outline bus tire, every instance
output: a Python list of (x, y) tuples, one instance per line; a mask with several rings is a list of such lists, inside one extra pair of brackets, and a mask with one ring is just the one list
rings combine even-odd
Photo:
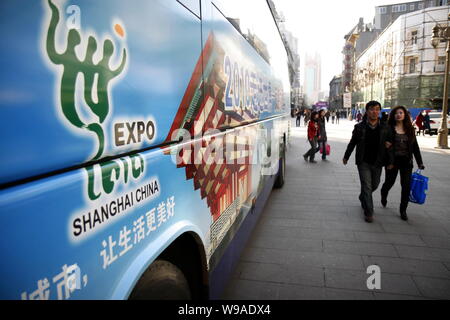
[(137, 284), (129, 298), (131, 300), (191, 300), (191, 294), (188, 282), (182, 271), (176, 265), (164, 260), (155, 260), (145, 272)]
[(285, 172), (286, 166), (285, 161), (286, 163), (285, 156), (285, 145), (283, 146), (282, 157), (280, 158), (279, 169), (277, 175), (277, 177), (275, 181), (274, 186), (275, 189), (279, 189), (283, 187), (285, 180)]

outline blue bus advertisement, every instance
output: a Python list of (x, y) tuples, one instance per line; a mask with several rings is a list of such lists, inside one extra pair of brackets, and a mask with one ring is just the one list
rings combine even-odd
[(92, 0), (10, 0), (1, 2), (0, 19), (4, 28), (1, 65), (0, 120), (1, 148), (0, 185), (1, 267), (0, 298), (16, 300), (119, 299), (218, 299), (273, 186), (282, 187), (284, 180), (284, 159), (289, 139), (290, 90), (286, 51), (267, 1), (250, 1), (264, 15), (266, 40), (240, 30), (226, 12), (234, 1)]

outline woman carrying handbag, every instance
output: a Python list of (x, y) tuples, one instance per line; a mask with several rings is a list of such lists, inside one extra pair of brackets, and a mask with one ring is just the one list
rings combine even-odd
[(413, 155), (421, 171), (425, 169), (412, 123), (406, 108), (402, 106), (396, 106), (390, 113), (388, 121), (388, 125), (392, 131), (392, 143), (386, 142), (386, 148), (393, 148), (393, 152), (395, 156), (394, 163), (387, 166), (385, 172), (385, 181), (381, 189), (381, 204), (386, 208), (388, 193), (394, 184), (399, 171), (401, 182), (401, 194), (400, 215), (402, 220), (407, 221), (408, 219), (406, 212), (409, 200), (411, 178), (413, 167)]
[(314, 110), (311, 114), (311, 119), (308, 123), (307, 136), (308, 134), (308, 140), (311, 146), (311, 147), (303, 156), (305, 161), (308, 161), (308, 157), (310, 163), (315, 163), (317, 162), (313, 159), (315, 158), (315, 154), (319, 151), (318, 145), (318, 141), (320, 132), (319, 123), (318, 125), (319, 118), (319, 114), (315, 111)]

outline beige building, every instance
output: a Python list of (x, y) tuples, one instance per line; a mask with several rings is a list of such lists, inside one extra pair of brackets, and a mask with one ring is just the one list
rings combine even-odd
[(442, 101), (445, 55), (445, 43), (441, 43), (436, 49), (432, 47), (431, 42), (432, 28), (437, 24), (448, 24), (447, 18), (450, 11), (450, 6), (432, 7), (402, 15), (383, 31), (375, 41), (356, 59), (353, 72), (352, 103), (362, 107), (368, 100), (376, 100), (381, 102), (384, 107), (391, 107), (397, 105), (403, 105), (407, 107), (428, 107), (432, 106), (439, 108)]

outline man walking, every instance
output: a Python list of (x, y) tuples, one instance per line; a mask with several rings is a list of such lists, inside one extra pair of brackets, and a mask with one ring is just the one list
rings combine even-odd
[(362, 122), (355, 125), (352, 136), (345, 153), (343, 160), (344, 165), (347, 165), (349, 159), (356, 145), (356, 164), (358, 168), (361, 186), (361, 191), (359, 198), (362, 207), (364, 211), (365, 221), (369, 223), (373, 222), (373, 216), (374, 212), (372, 194), (379, 186), (383, 165), (392, 164), (393, 160), (392, 148), (387, 149), (385, 142), (392, 142), (389, 129), (385, 124), (380, 123), (379, 116), (381, 105), (378, 101), (369, 101), (366, 106), (366, 114)]

